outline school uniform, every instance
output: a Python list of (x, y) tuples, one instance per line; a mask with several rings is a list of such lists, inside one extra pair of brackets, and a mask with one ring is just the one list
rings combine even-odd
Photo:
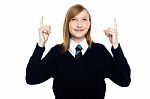
[(84, 47), (82, 47), (82, 55), (79, 60), (75, 58), (75, 48), (78, 43), (77, 43), (72, 40), (70, 40), (70, 46), (67, 52), (63, 53), (62, 52), (62, 45), (60, 44), (56, 45), (53, 47), (51, 49), (43, 59), (41, 59), (45, 49), (45, 47), (41, 48), (37, 44), (32, 56), (31, 57), (27, 66), (26, 73), (26, 82), (29, 84), (38, 84), (43, 82), (47, 80), (52, 77), (53, 79), (54, 77), (53, 85), (53, 89), (55, 97), (55, 99), (104, 99), (106, 89), (106, 85), (104, 79), (107, 78), (111, 79), (113, 82), (120, 86), (125, 87), (129, 85), (131, 80), (130, 77), (130, 68), (121, 48), (120, 43), (119, 46), (115, 49), (111, 48), (112, 53), (113, 57), (111, 55), (104, 45), (97, 43), (93, 43), (91, 47), (89, 48), (87, 43), (85, 39), (79, 44)]

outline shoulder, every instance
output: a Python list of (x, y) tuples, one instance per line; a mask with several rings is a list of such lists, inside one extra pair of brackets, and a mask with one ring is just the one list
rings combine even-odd
[(57, 51), (62, 49), (62, 44), (57, 44), (55, 45), (50, 49), (53, 50)]
[(102, 49), (106, 49), (104, 45), (100, 43), (93, 43), (92, 46), (92, 48)]
[(99, 43), (93, 43), (90, 49), (95, 52), (105, 53), (109, 51), (107, 49), (103, 44)]
[(52, 47), (58, 49), (62, 47), (62, 44), (57, 44), (54, 46)]
[(48, 58), (50, 56), (56, 56), (60, 53), (61, 49), (61, 44), (57, 44), (52, 47), (50, 49), (47, 54)]

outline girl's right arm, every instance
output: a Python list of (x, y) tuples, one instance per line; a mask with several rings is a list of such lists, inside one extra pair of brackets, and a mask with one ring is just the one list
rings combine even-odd
[[(38, 44), (37, 44), (32, 56), (31, 57), (27, 66), (26, 71), (26, 82), (29, 84), (35, 84), (40, 83), (46, 80), (52, 76), (53, 76), (53, 72), (55, 71), (53, 66), (54, 66), (55, 62), (54, 64), (54, 54), (53, 56), (54, 52), (52, 50), (42, 59), (41, 59), (45, 49), (45, 44), (48, 39), (49, 35), (51, 31), (51, 27), (46, 25), (44, 27), (43, 24), (43, 16), (42, 16), (40, 24), (40, 28), (38, 29), (39, 33), (39, 39)], [(50, 64), (50, 68), (49, 66)]]

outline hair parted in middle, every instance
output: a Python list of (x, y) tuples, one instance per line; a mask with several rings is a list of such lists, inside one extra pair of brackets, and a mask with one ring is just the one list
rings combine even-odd
[[(70, 8), (67, 12), (65, 18), (63, 28), (63, 41), (64, 39), (63, 43), (62, 48), (63, 46), (63, 52), (66, 52), (69, 48), (70, 39), (71, 35), (69, 31), (69, 24), (70, 20), (84, 10), (86, 10), (89, 16), (89, 21), (91, 21), (91, 17), (90, 14), (87, 9), (80, 4), (75, 4), (77, 5), (74, 5), (71, 7)], [(90, 37), (91, 28), (91, 24), (89, 28), (89, 29), (86, 35), (85, 36), (86, 39), (89, 46), (90, 48), (92, 44), (91, 35)]]

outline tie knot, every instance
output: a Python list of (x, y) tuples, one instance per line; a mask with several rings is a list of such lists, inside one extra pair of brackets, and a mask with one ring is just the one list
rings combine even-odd
[(76, 51), (81, 51), (82, 49), (81, 45), (78, 44), (76, 47)]

